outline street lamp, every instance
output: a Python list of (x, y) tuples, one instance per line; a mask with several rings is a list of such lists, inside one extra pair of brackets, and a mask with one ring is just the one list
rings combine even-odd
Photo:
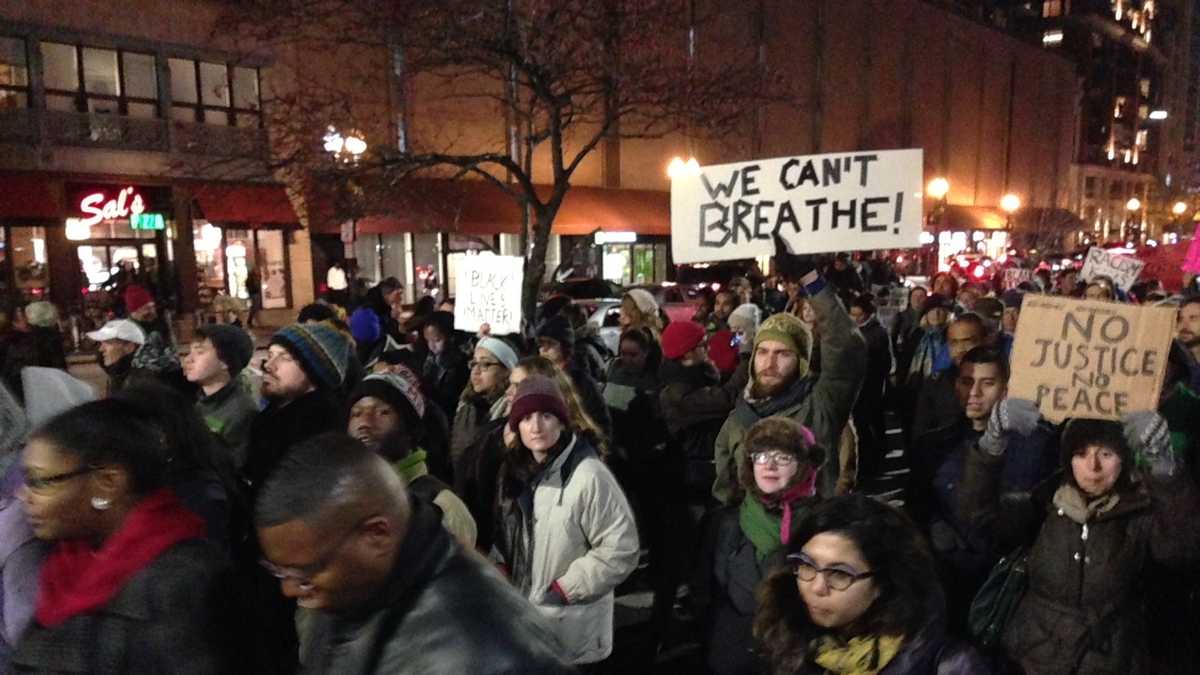
[(1140, 200), (1135, 197), (1131, 197), (1126, 204), (1126, 208), (1129, 214), (1126, 231), (1123, 235), (1123, 239), (1127, 242), (1130, 233), (1136, 228), (1136, 232), (1132, 232), (1136, 238), (1140, 235), (1140, 222), (1134, 222), (1133, 219), (1141, 208), (1142, 204)]
[(337, 160), (344, 163), (357, 163), (360, 158), (368, 149), (368, 145), (361, 133), (352, 129), (343, 134), (330, 124), (323, 139), (323, 148)]
[(948, 193), (950, 185), (947, 179), (940, 177), (936, 177), (929, 182), (926, 189), (926, 193), (932, 198), (936, 200), (943, 200)]
[(682, 158), (677, 156), (670, 161), (667, 170), (668, 177), (673, 180), (687, 176), (696, 176), (700, 174), (701, 170), (699, 163), (694, 157), (689, 157), (686, 161)]
[(1008, 193), (1003, 196), (1000, 201), (1000, 207), (1006, 214), (1006, 229), (1011, 229), (1011, 220), (1013, 213), (1021, 207), (1021, 199), (1016, 195), (1012, 193)]
[(1188, 207), (1187, 203), (1181, 201), (1177, 201), (1172, 208), (1172, 213), (1177, 217), (1181, 216), (1187, 211)]

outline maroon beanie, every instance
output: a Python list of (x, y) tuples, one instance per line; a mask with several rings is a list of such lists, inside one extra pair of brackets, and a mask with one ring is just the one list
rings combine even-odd
[(511, 430), (517, 431), (519, 422), (535, 412), (547, 412), (557, 416), (564, 426), (569, 426), (569, 415), (565, 401), (556, 383), (550, 378), (540, 375), (531, 375), (519, 384), (511, 408), (508, 424)]
[(692, 321), (676, 321), (669, 324), (662, 333), (661, 342), (662, 351), (665, 358), (673, 360), (679, 359), (700, 345), (706, 335), (706, 331), (699, 323)]
[(734, 333), (728, 330), (715, 331), (709, 341), (708, 350), (709, 358), (724, 375), (735, 371), (739, 363), (739, 348), (733, 344)]

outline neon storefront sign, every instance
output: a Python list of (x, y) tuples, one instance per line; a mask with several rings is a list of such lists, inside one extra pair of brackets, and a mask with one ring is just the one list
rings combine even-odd
[(79, 205), (79, 209), (86, 217), (79, 219), (79, 227), (89, 227), (104, 221), (130, 217), (140, 215), (145, 211), (145, 203), (141, 195), (137, 193), (133, 187), (127, 187), (120, 190), (115, 198), (105, 200), (107, 195), (103, 192), (92, 193), (82, 198)]

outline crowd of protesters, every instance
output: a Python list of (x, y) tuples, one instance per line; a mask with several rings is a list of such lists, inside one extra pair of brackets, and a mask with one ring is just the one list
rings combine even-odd
[[(456, 332), (452, 304), (427, 297), (406, 306), (400, 282), (386, 278), (351, 308), (331, 301), (311, 305), (260, 345), (238, 325), (208, 323), (178, 347), (149, 290), (127, 286), (121, 314), (91, 334), (108, 381), (102, 393), (67, 374), (56, 308), (43, 301), (23, 307), (0, 338), (0, 668), (5, 672), (172, 673), (472, 673), (677, 672), (660, 657), (683, 644), (695, 650), (686, 672), (744, 674), (1191, 673), (1199, 662), (1189, 630), (1199, 624), (1200, 297), (1171, 297), (1149, 280), (1124, 293), (1104, 277), (1082, 282), (1071, 269), (1005, 290), (938, 274), (927, 286), (903, 285), (883, 256), (835, 256), (826, 264), (779, 250), (771, 278), (747, 277), (697, 293), (694, 319), (671, 321), (648, 290), (631, 288), (620, 297), (618, 349), (611, 354), (580, 306), (562, 295), (545, 299), (521, 336)], [(1053, 425), (1028, 401), (1008, 397), (1009, 358), (1023, 297), (1037, 293), (1177, 306), (1179, 321), (1159, 408), (1112, 421), (1077, 419)], [(618, 662), (617, 590), (632, 585), (652, 598), (638, 652)], [(1002, 622), (978, 616), (1006, 601)]]

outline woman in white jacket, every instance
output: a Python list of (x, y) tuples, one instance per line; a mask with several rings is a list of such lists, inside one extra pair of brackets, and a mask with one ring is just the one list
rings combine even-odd
[(614, 588), (635, 570), (640, 547), (631, 509), (619, 485), (590, 442), (572, 428), (564, 396), (552, 379), (533, 375), (519, 384), (511, 409), (509, 424), (516, 434), (500, 470), (495, 553), (517, 587), (553, 625), (566, 657), (575, 664), (593, 664), (606, 659), (612, 651)]

